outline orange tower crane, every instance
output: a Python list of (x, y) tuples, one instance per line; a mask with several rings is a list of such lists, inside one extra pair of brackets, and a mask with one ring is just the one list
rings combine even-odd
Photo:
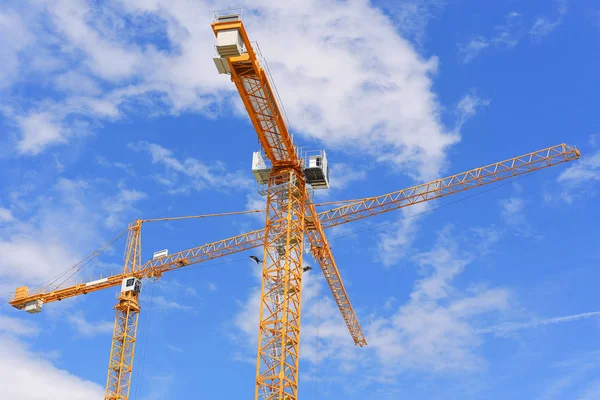
[[(138, 301), (142, 279), (158, 279), (166, 272), (258, 247), (265, 244), (267, 228), (253, 231), (186, 250), (170, 254), (159, 254), (141, 265), (141, 228), (143, 223), (164, 220), (198, 218), (198, 216), (146, 220), (137, 220), (129, 225), (124, 268), (122, 273), (70, 286), (55, 280), (32, 292), (27, 286), (19, 287), (9, 301), (13, 307), (33, 314), (41, 312), (43, 304), (57, 301), (109, 288), (121, 286), (116, 312), (105, 398), (107, 400), (125, 400), (129, 398), (137, 325), (140, 308)], [(324, 229), (392, 211), (415, 204), (440, 198), (578, 159), (581, 153), (575, 148), (564, 144), (554, 146), (447, 177), (378, 196), (360, 199), (319, 213), (314, 212), (315, 204), (308, 204), (310, 215), (305, 216), (307, 234), (311, 243), (311, 252), (319, 262), (338, 305), (342, 303), (345, 293), (322, 229)], [(361, 344), (360, 328), (353, 314), (348, 316), (343, 303), (340, 309), (356, 344)], [(63, 277), (73, 275), (109, 246), (105, 245), (71, 268)], [(214, 216), (226, 214), (210, 214)]]
[[(266, 226), (264, 234), (264, 249), (255, 394), (255, 400), (294, 400), (298, 398), (298, 373), (300, 334), (302, 279), (302, 254), (304, 235), (309, 239), (313, 256), (319, 263), (356, 345), (365, 346), (366, 341), (345, 290), (323, 228), (333, 221), (349, 221), (402, 206), (421, 202), (500, 179), (506, 174), (515, 175), (521, 165), (495, 165), (506, 170), (479, 170), (433, 182), (377, 198), (365, 199), (352, 205), (330, 210), (323, 219), (317, 213), (311, 199), (310, 189), (326, 189), (329, 185), (327, 159), (324, 151), (305, 158), (295, 146), (288, 130), (283, 112), (264, 66), (260, 62), (260, 54), (251, 44), (239, 13), (215, 12), (212, 26), (216, 39), (216, 50), (219, 56), (213, 59), (219, 73), (229, 75), (236, 87), (267, 158), (266, 163), (260, 152), (254, 152), (253, 171), (261, 187), (259, 192), (266, 196)], [(534, 168), (535, 161), (529, 158), (525, 164), (528, 169)], [(575, 150), (571, 156), (578, 156)]]
[[(207, 217), (196, 216), (147, 220), (137, 220), (129, 226), (122, 273), (70, 286), (56, 280), (32, 292), (25, 286), (18, 288), (9, 303), (16, 308), (32, 313), (41, 312), (43, 304), (121, 285), (116, 311), (105, 396), (105, 400), (125, 400), (129, 398), (138, 320), (140, 310), (139, 299), (142, 279), (158, 279), (166, 272), (264, 245), (259, 345), (255, 397), (267, 399), (297, 399), (303, 238), (308, 237), (313, 256), (319, 263), (356, 346), (364, 346), (366, 342), (345, 290), (324, 232), (327, 228), (431, 200), (577, 159), (581, 155), (576, 148), (562, 144), (437, 180), (379, 196), (352, 201), (345, 205), (317, 213), (307, 190), (307, 183), (315, 189), (329, 187), (325, 152), (304, 158), (300, 156), (293, 144), (266, 74), (252, 49), (239, 16), (219, 16), (213, 25), (222, 57), (215, 60), (220, 71), (231, 74), (250, 116), (271, 166), (267, 167), (259, 152), (254, 154), (253, 172), (262, 185), (261, 192), (267, 196), (266, 228), (172, 254), (157, 252), (151, 260), (141, 264), (141, 229), (143, 223), (164, 220)], [(107, 245), (87, 257), (67, 272), (71, 277), (109, 246)]]

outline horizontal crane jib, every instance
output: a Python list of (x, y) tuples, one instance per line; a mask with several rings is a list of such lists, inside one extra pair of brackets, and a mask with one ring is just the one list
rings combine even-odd
[(175, 253), (168, 256), (147, 261), (141, 269), (130, 275), (119, 274), (96, 280), (50, 291), (43, 290), (38, 292), (29, 293), (16, 297), (9, 302), (13, 307), (23, 308), (27, 303), (38, 300), (48, 303), (112, 287), (120, 286), (125, 277), (134, 276), (141, 279), (146, 278), (160, 277), (165, 272), (243, 251), (264, 245), (264, 229), (250, 232), (230, 238), (210, 243), (194, 248)]
[[(549, 167), (578, 159), (581, 155), (576, 148), (562, 144), (545, 149), (427, 183), (375, 197), (365, 199), (343, 206), (321, 212), (317, 215), (324, 229), (401, 208), (414, 204), (447, 196), (470, 189)], [(264, 244), (265, 229), (261, 229), (180, 252), (164, 257), (148, 261), (134, 276), (141, 278), (158, 277), (165, 272), (193, 264), (258, 247)], [(37, 300), (47, 303), (103, 289), (120, 285), (124, 275), (118, 274), (109, 277), (56, 290), (31, 293), (25, 293), (13, 299), (8, 303), (17, 308), (23, 308), (26, 303)]]
[(563, 144), (555, 146), (478, 168), (472, 170), (376, 197), (362, 199), (356, 202), (319, 213), (319, 217), (324, 228), (342, 224), (419, 203), (425, 202), (496, 182), (542, 169), (562, 163), (578, 159), (580, 154), (576, 148)]

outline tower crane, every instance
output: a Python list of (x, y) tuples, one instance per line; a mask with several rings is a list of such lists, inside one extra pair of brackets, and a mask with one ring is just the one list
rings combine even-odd
[[(325, 151), (306, 156), (294, 144), (286, 123), (285, 117), (265, 65), (261, 65), (261, 54), (252, 46), (241, 18), (241, 13), (215, 12), (211, 27), (216, 37), (216, 50), (218, 54), (213, 60), (220, 74), (227, 74), (235, 85), (258, 137), (263, 150), (253, 154), (253, 171), (260, 188), (259, 192), (266, 197), (266, 227), (264, 233), (264, 247), (256, 371), (255, 400), (296, 400), (298, 396), (298, 374), (301, 310), (303, 242), (305, 235), (309, 240), (313, 257), (318, 261), (356, 345), (363, 346), (367, 344), (347, 295), (324, 231), (328, 223), (353, 220), (402, 206), (421, 202), (514, 175), (524, 165), (534, 169), (536, 161), (529, 159), (528, 164), (496, 165), (499, 170), (479, 170), (470, 174), (442, 179), (377, 198), (365, 199), (354, 204), (331, 210), (321, 217), (316, 211), (311, 198), (311, 190), (325, 189), (329, 188), (329, 173)], [(575, 149), (572, 157), (579, 157)], [(262, 157), (262, 152), (267, 156), (266, 162)]]
[[(356, 345), (365, 346), (366, 341), (347, 295), (324, 231), (328, 228), (432, 200), (578, 159), (581, 153), (575, 148), (564, 143), (447, 177), (378, 196), (349, 201), (344, 205), (318, 212), (309, 195), (309, 189), (325, 188), (329, 185), (325, 151), (305, 157), (294, 147), (268, 79), (251, 46), (239, 17), (223, 16), (212, 25), (219, 44), (224, 53), (216, 62), (220, 71), (230, 73), (239, 91), (271, 166), (267, 167), (259, 151), (253, 158), (253, 172), (261, 184), (261, 192), (267, 196), (266, 227), (171, 254), (160, 252), (142, 264), (141, 247), (141, 228), (144, 223), (172, 218), (137, 220), (129, 225), (122, 273), (73, 285), (51, 283), (35, 291), (25, 286), (19, 287), (9, 301), (13, 307), (33, 314), (41, 312), (44, 304), (114, 287), (120, 287), (110, 354), (105, 400), (125, 400), (129, 398), (138, 320), (140, 311), (139, 298), (143, 279), (159, 279), (164, 273), (264, 245), (259, 342), (255, 399), (297, 399), (302, 277), (302, 253), (304, 236), (308, 237), (311, 253), (318, 262)], [(98, 255), (97, 250), (71, 269), (73, 274)]]
[[(129, 225), (123, 272), (118, 274), (73, 285), (47, 285), (35, 291), (23, 286), (16, 289), (9, 302), (14, 308), (33, 314), (41, 312), (44, 304), (120, 286), (121, 290), (116, 309), (115, 327), (113, 332), (105, 400), (127, 400), (129, 396), (139, 309), (138, 300), (141, 288), (140, 281), (144, 279), (159, 279), (164, 273), (207, 261), (259, 247), (265, 243), (266, 229), (260, 229), (174, 253), (160, 255), (141, 264), (141, 229), (143, 223), (157, 220), (143, 220), (139, 219)], [(312, 221), (317, 221), (320, 227), (319, 238), (325, 238), (322, 230), (400, 209), (415, 204), (441, 198), (578, 159), (580, 155), (579, 149), (565, 144), (554, 146), (429, 182), (377, 196), (348, 201), (344, 205), (316, 213), (316, 218), (311, 221), (311, 215), (307, 216), (307, 225), (317, 227)], [(332, 266), (326, 264), (329, 246), (312, 238), (311, 251), (320, 264), (335, 298), (343, 288), (339, 279), (330, 275)], [(82, 261), (87, 262), (98, 255), (96, 250)], [(359, 337), (353, 327), (348, 326), (353, 338)], [(317, 205), (310, 203), (311, 214)], [(82, 264), (76, 264), (73, 269), (78, 270)], [(167, 220), (180, 218), (162, 218)]]

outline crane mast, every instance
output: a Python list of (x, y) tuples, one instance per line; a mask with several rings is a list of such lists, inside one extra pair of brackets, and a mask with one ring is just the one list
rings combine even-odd
[(116, 313), (112, 338), (107, 380), (105, 392), (105, 400), (128, 400), (130, 390), (139, 313), (140, 312), (139, 297), (141, 290), (141, 279), (134, 277), (141, 267), (141, 231), (142, 221), (138, 220), (129, 225), (129, 232), (126, 245), (125, 258), (121, 291), (115, 309)]
[[(266, 228), (257, 230), (149, 260), (140, 267), (141, 243), (141, 224), (151, 220), (136, 220), (129, 228), (129, 234), (125, 252), (125, 266), (122, 273), (66, 287), (44, 288), (31, 293), (26, 286), (19, 287), (8, 303), (16, 308), (31, 313), (41, 312), (43, 304), (57, 301), (121, 285), (121, 293), (116, 308), (115, 328), (113, 335), (107, 385), (107, 398), (128, 399), (133, 360), (137, 319), (140, 309), (135, 289), (137, 281), (139, 294), (139, 280), (160, 278), (164, 273), (265, 245)], [(364, 339), (340, 278), (328, 244), (321, 230), (406, 207), (417, 203), (440, 198), (576, 160), (580, 157), (579, 149), (565, 144), (560, 144), (482, 167), (382, 195), (355, 200), (341, 206), (317, 213), (313, 204), (309, 203), (305, 209), (304, 224), (313, 255), (319, 262), (343, 317), (356, 344), (360, 346)], [(271, 354), (276, 357), (277, 347), (271, 346)], [(278, 291), (272, 290), (272, 296), (277, 300)], [(134, 288), (123, 292), (124, 287)], [(132, 277), (138, 279), (129, 282)]]
[(274, 399), (298, 399), (297, 391), (300, 337), (301, 303), (303, 264), (304, 216), (309, 199), (303, 165), (297, 154), (266, 72), (261, 65), (247, 35), (239, 15), (226, 14), (217, 16), (212, 26), (217, 40), (217, 49), (220, 56), (214, 62), (229, 73), (239, 92), (263, 149), (272, 165), (263, 191), (266, 196), (266, 208), (265, 235), (262, 274), (255, 395), (255, 399), (267, 400)]
[(41, 312), (43, 304), (121, 285), (117, 300), (105, 396), (105, 400), (128, 400), (130, 391), (138, 321), (140, 311), (139, 298), (143, 278), (155, 279), (170, 271), (264, 245), (262, 274), (255, 396), (256, 400), (296, 400), (298, 396), (298, 382), (304, 235), (308, 238), (312, 255), (319, 264), (355, 344), (364, 347), (367, 343), (347, 294), (325, 233), (325, 229), (423, 202), (429, 201), (578, 159), (581, 155), (575, 147), (561, 144), (454, 175), (382, 195), (361, 199), (318, 213), (310, 195), (310, 190), (329, 187), (325, 152), (307, 159), (294, 145), (267, 74), (249, 40), (239, 14), (216, 14), (212, 27), (216, 37), (219, 56), (214, 61), (220, 73), (229, 74), (239, 93), (270, 165), (266, 166), (259, 151), (253, 157), (253, 173), (262, 186), (260, 192), (266, 196), (266, 213), (265, 228), (175, 253), (158, 256), (142, 264), (141, 253), (141, 228), (143, 223), (156, 220), (137, 220), (129, 226), (122, 273), (66, 287), (44, 288), (30, 293), (26, 286), (19, 287), (9, 302), (13, 307), (32, 313)]

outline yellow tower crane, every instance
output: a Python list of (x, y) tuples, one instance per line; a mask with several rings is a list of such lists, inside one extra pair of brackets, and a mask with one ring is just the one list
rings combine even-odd
[[(221, 33), (235, 37), (234, 51), (241, 50), (239, 55), (230, 55), (215, 60), (219, 69), (231, 73), (257, 131), (265, 152), (272, 166), (268, 169), (258, 153), (253, 161), (253, 173), (263, 184), (261, 190), (267, 197), (267, 215), (265, 228), (171, 254), (159, 253), (145, 263), (141, 262), (141, 227), (146, 222), (236, 214), (244, 212), (185, 217), (138, 220), (129, 225), (123, 272), (74, 285), (56, 280), (32, 292), (25, 286), (17, 288), (9, 303), (16, 308), (33, 314), (41, 311), (44, 304), (113, 287), (120, 287), (110, 354), (105, 400), (125, 400), (129, 398), (139, 311), (139, 297), (142, 279), (158, 279), (166, 272), (258, 247), (264, 246), (259, 345), (255, 397), (263, 399), (297, 399), (303, 238), (308, 236), (312, 255), (318, 262), (356, 345), (364, 346), (366, 341), (349, 300), (324, 233), (324, 229), (460, 192), (578, 159), (581, 153), (574, 147), (561, 144), (430, 182), (378, 196), (349, 201), (344, 205), (318, 213), (307, 192), (307, 183), (314, 188), (328, 186), (325, 152), (321, 152), (304, 160), (294, 147), (266, 75), (259, 63), (238, 17), (225, 16), (212, 24), (218, 41)], [(71, 268), (64, 276), (71, 277), (109, 246), (105, 245)], [(221, 37), (221, 45), (231, 39)]]
[[(56, 280), (32, 292), (25, 286), (19, 287), (9, 301), (13, 307), (33, 314), (41, 312), (44, 304), (59, 301), (109, 288), (121, 286), (119, 301), (115, 307), (116, 313), (105, 399), (110, 400), (125, 400), (129, 398), (130, 383), (134, 355), (137, 320), (140, 310), (138, 299), (141, 287), (139, 282), (144, 279), (157, 279), (167, 272), (262, 246), (267, 238), (266, 229), (256, 230), (175, 253), (158, 256), (141, 264), (141, 227), (144, 222), (193, 218), (198, 216), (146, 220), (137, 220), (129, 225), (123, 272), (83, 283), (67, 286)], [(309, 211), (317, 217), (307, 216), (306, 231), (308, 236), (314, 235), (311, 241), (311, 252), (318, 261), (356, 344), (365, 343), (354, 314), (348, 315), (349, 302), (343, 303), (347, 297), (323, 233), (324, 229), (392, 211), (415, 204), (440, 198), (578, 159), (581, 153), (575, 147), (561, 144), (436, 180), (378, 196), (343, 202), (347, 204), (314, 214), (315, 204), (308, 204)], [(71, 276), (109, 246), (105, 245), (68, 270)], [(207, 216), (241, 214), (245, 212), (213, 214)]]
[[(253, 154), (253, 172), (261, 188), (259, 192), (266, 197), (266, 225), (265, 229), (255, 394), (255, 400), (296, 400), (298, 396), (298, 373), (300, 334), (302, 278), (302, 254), (304, 236), (308, 236), (313, 256), (319, 263), (356, 345), (363, 346), (367, 343), (346, 293), (323, 229), (335, 222), (346, 222), (416, 203), (422, 202), (533, 170), (547, 164), (548, 156), (556, 151), (561, 162), (578, 157), (578, 151), (564, 145), (461, 174), (427, 183), (379, 197), (367, 199), (331, 210), (321, 215), (317, 214), (309, 190), (329, 188), (328, 166), (325, 152), (304, 156), (294, 144), (271, 82), (256, 50), (251, 44), (239, 13), (215, 12), (212, 25), (216, 40), (217, 57), (213, 59), (219, 73), (229, 75), (237, 89), (262, 146), (262, 151)], [(267, 156), (267, 162), (262, 157), (262, 152)]]

